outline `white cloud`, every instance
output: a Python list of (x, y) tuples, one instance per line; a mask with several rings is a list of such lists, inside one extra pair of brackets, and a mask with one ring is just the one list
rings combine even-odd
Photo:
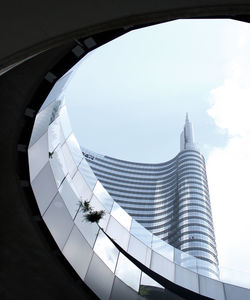
[(224, 129), (228, 134), (228, 140), (227, 145), (223, 148), (214, 148), (209, 155), (207, 163), (207, 170), (213, 213), (215, 229), (220, 265), (240, 270), (250, 271), (250, 236), (249, 232), (250, 226), (250, 125), (250, 56), (245, 55), (249, 52), (250, 36), (250, 32), (249, 25), (243, 24), (242, 31), (239, 26), (239, 33), (238, 46), (241, 50), (237, 56), (232, 58), (229, 64), (227, 77), (222, 85), (211, 91), (211, 107), (207, 112), (214, 120), (219, 129)]

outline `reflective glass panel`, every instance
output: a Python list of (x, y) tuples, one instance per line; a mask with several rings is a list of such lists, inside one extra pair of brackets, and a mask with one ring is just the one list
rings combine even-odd
[(173, 261), (174, 257), (174, 247), (173, 247), (167, 243), (156, 236), (153, 235), (152, 244), (152, 249), (156, 252)]
[(114, 279), (114, 275), (106, 265), (98, 256), (94, 254), (90, 263), (88, 271), (85, 278), (85, 282), (101, 300), (109, 300)]
[(213, 299), (220, 300), (225, 300), (224, 291), (223, 285), (222, 282), (205, 277), (201, 275), (199, 275), (199, 282), (200, 290), (200, 294), (210, 297)]
[(130, 231), (132, 235), (133, 235), (139, 239), (140, 240), (144, 242), (147, 246), (151, 247), (152, 241), (152, 233), (151, 233), (147, 230), (140, 224), (133, 219), (132, 222)]
[(29, 164), (30, 176), (30, 180), (32, 181), (47, 162), (49, 158), (48, 147), (48, 136), (47, 131), (37, 142), (30, 147), (28, 151), (29, 155)]
[(67, 112), (67, 109), (65, 105), (60, 109), (60, 113), (61, 125), (64, 136), (66, 138), (70, 135), (72, 131), (70, 123)]
[(81, 278), (84, 279), (92, 256), (92, 249), (79, 231), (75, 225), (64, 247), (63, 252), (63, 253), (67, 259), (76, 271)]
[(93, 190), (95, 185), (97, 181), (97, 179), (92, 170), (89, 166), (85, 158), (83, 158), (79, 166), (78, 165), (78, 169), (81, 174), (91, 189), (92, 190)]
[(58, 116), (57, 119), (51, 123), (49, 127), (48, 128), (48, 140), (49, 152), (51, 152), (51, 154), (60, 143), (62, 145), (64, 141), (64, 137), (62, 133), (60, 122), (60, 118)]
[(77, 169), (77, 167), (72, 157), (68, 147), (66, 143), (64, 143), (62, 147), (61, 147), (65, 162), (66, 165), (69, 173), (72, 178), (73, 178), (74, 175)]
[(141, 270), (136, 266), (127, 258), (121, 253), (120, 253), (116, 269), (116, 276), (119, 278), (129, 286), (135, 290), (135, 291), (139, 291), (139, 285), (141, 273)]
[(98, 180), (93, 191), (93, 192), (95, 195), (99, 200), (105, 207), (108, 211), (110, 211), (114, 201), (113, 200), (112, 198), (106, 190)]
[(174, 274), (175, 264), (166, 258), (157, 253), (153, 251), (152, 250), (151, 261), (151, 269), (161, 275), (167, 279), (171, 280), (169, 281), (174, 281)]
[(119, 253), (118, 249), (114, 246), (110, 239), (100, 230), (95, 243), (94, 250), (95, 252), (110, 269), (113, 273), (114, 272)]
[(149, 249), (144, 243), (140, 241), (132, 235), (131, 234), (129, 242), (128, 253), (133, 256), (133, 257), (139, 261), (144, 264), (146, 263), (147, 253), (147, 249)]
[[(109, 300), (118, 300), (116, 299), (123, 300), (139, 300), (137, 292), (132, 289), (121, 280), (117, 277), (115, 276), (114, 284), (112, 288), (111, 296)], [(141, 298), (140, 300), (142, 300)]]
[(73, 219), (74, 219), (79, 208), (79, 203), (80, 199), (72, 183), (72, 181), (69, 175), (65, 178), (65, 179), (61, 185), (58, 190), (67, 208)]
[(109, 220), (109, 221), (106, 232), (113, 240), (125, 250), (127, 250), (130, 235), (129, 232), (124, 227), (120, 225), (120, 223), (111, 216)]
[(60, 195), (58, 193), (47, 210), (44, 215), (43, 218), (51, 233), (53, 237), (58, 245), (61, 250), (65, 244), (68, 237), (71, 231), (73, 226), (73, 222), (71, 217)]
[(246, 300), (250, 299), (250, 290), (248, 289), (241, 288), (237, 286), (226, 284), (224, 284), (225, 293), (226, 297), (227, 300), (243, 299)]
[[(91, 199), (90, 204), (93, 209), (97, 211), (103, 210), (105, 211), (105, 208), (101, 203), (96, 196), (93, 195)], [(111, 215), (105, 212), (105, 215), (102, 217), (98, 224), (99, 224), (100, 227), (104, 230), (106, 229), (110, 216)]]
[(99, 229), (98, 225), (95, 223), (91, 223), (85, 220), (84, 215), (80, 210), (77, 215), (74, 221), (80, 231), (83, 235), (84, 237), (90, 245), (92, 248), (95, 242)]
[(189, 255), (186, 253), (175, 248), (174, 251), (174, 259), (175, 263), (181, 266), (189, 269), (193, 271), (197, 272), (197, 259), (193, 256)]
[(207, 276), (211, 278), (218, 279), (217, 270), (218, 270), (216, 266), (213, 264), (207, 261), (205, 261), (201, 259), (197, 259), (196, 261), (197, 265), (197, 272), (202, 275)]
[(115, 219), (119, 221), (119, 223), (123, 225), (126, 229), (130, 230), (131, 223), (132, 221), (132, 217), (128, 215), (128, 213), (123, 209), (115, 202), (114, 201), (113, 206), (111, 212), (111, 214)]
[(68, 137), (67, 142), (68, 146), (70, 150), (72, 156), (77, 166), (79, 164), (83, 157), (83, 155), (81, 151), (80, 147), (73, 133)]
[(38, 204), (41, 214), (42, 216), (48, 207), (57, 192), (57, 188), (53, 173), (52, 171), (49, 163), (47, 163), (32, 182), (32, 188)]
[(143, 272), (142, 273), (140, 285), (149, 286), (163, 288), (163, 289), (165, 288), (149, 276)]
[(77, 192), (80, 197), (82, 201), (89, 201), (91, 199), (92, 195), (92, 191), (91, 191), (89, 186), (86, 183), (79, 171), (77, 171), (74, 176), (72, 180), (73, 183), (75, 188), (76, 188)]
[(175, 283), (190, 290), (197, 292), (199, 292), (198, 275), (198, 274), (191, 271), (185, 268), (176, 265), (175, 274)]
[(33, 145), (45, 132), (47, 132), (48, 127), (55, 119), (58, 115), (58, 111), (60, 107), (61, 103), (61, 99), (53, 102), (42, 111), (37, 114), (35, 121), (35, 125), (33, 129), (31, 138), (29, 146)]
[(57, 186), (58, 187), (59, 187), (61, 183), (67, 174), (68, 174), (68, 170), (66, 166), (63, 154), (60, 147), (57, 147), (50, 156), (49, 160), (54, 176)]

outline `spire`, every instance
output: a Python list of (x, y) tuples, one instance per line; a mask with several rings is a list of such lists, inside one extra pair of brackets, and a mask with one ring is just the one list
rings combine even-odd
[(180, 139), (180, 151), (187, 150), (196, 150), (196, 147), (194, 141), (194, 136), (192, 123), (189, 120), (188, 113), (186, 113), (186, 116), (184, 128), (181, 134)]

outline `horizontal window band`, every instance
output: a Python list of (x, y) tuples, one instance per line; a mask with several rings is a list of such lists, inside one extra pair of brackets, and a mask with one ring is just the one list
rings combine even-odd
[(93, 170), (93, 171), (96, 176), (96, 177), (100, 179), (100, 181), (108, 180), (108, 183), (114, 185), (118, 184), (116, 183), (118, 182), (128, 186), (130, 185), (137, 186), (147, 187), (151, 186), (156, 187), (154, 186), (161, 187), (176, 185), (177, 186), (176, 176), (175, 176), (170, 180), (172, 181), (166, 181), (164, 180), (161, 184), (157, 181), (155, 180), (151, 182), (149, 181), (146, 182), (141, 179), (141, 177), (138, 181), (136, 177), (134, 182), (133, 179), (134, 178), (128, 178), (131, 180), (127, 180), (123, 178), (115, 176), (112, 177), (101, 174)]
[(161, 184), (159, 181), (154, 180), (151, 182), (147, 181), (147, 182), (143, 181), (143, 178), (135, 178), (134, 182), (132, 179), (134, 178), (129, 177), (130, 180), (126, 180), (121, 178), (122, 177), (116, 178), (119, 176), (113, 176), (113, 173), (109, 176), (105, 176), (104, 174), (98, 173), (98, 171), (93, 170), (95, 174), (97, 177), (103, 179), (101, 180), (106, 180), (110, 181), (108, 183), (116, 185), (118, 181), (119, 182), (129, 186), (130, 184), (134, 186), (141, 186), (139, 185), (146, 186), (146, 187), (151, 185), (155, 187), (155, 186), (163, 188), (172, 185), (176, 185), (177, 187), (177, 181), (179, 185), (180, 184), (185, 180), (191, 179), (191, 178), (195, 180), (205, 181), (204, 176), (203, 178), (200, 174), (193, 172), (189, 172), (185, 173), (183, 176), (179, 176), (176, 180), (176, 176), (175, 176), (170, 180), (163, 180)]
[(132, 166), (139, 166), (143, 167), (156, 166), (164, 166), (170, 164), (175, 160), (177, 159), (178, 155), (172, 159), (166, 162), (152, 164), (148, 163), (140, 163), (127, 161), (114, 158), (113, 158), (109, 156), (104, 156), (105, 159), (97, 158), (95, 159), (102, 161), (113, 163), (115, 162), (115, 163), (119, 162), (120, 164), (118, 165), (126, 164), (124, 165), (128, 164)]
[(170, 194), (175, 194), (176, 192), (176, 187), (167, 191), (165, 191), (167, 190), (150, 192), (134, 191), (122, 189), (118, 189), (114, 187), (108, 187), (105, 185), (104, 185), (106, 189), (112, 191), (126, 194), (143, 195), (147, 195), (154, 196), (156, 195), (161, 196), (166, 195), (166, 196)]
[(136, 191), (147, 190), (154, 192), (169, 191), (175, 189), (182, 189), (182, 187), (188, 188), (186, 187), (188, 186), (193, 187), (197, 187), (201, 186), (203, 188), (208, 192), (208, 187), (206, 182), (200, 180), (194, 181), (193, 177), (190, 181), (186, 179), (181, 184), (179, 180), (178, 183), (174, 180), (171, 184), (166, 184), (162, 185), (154, 184), (153, 186), (149, 186), (146, 184), (135, 184), (137, 183), (131, 184), (120, 184), (115, 181), (116, 180), (112, 181), (101, 178), (97, 175), (98, 178), (104, 186), (108, 189), (113, 189), (122, 190), (126, 191), (128, 189), (132, 191)]
[(203, 174), (199, 172), (197, 172), (194, 170), (187, 170), (181, 174), (178, 174), (178, 182), (182, 182), (180, 181), (187, 179), (185, 178), (190, 178), (191, 175), (192, 177), (195, 178), (202, 180), (207, 181), (207, 177)]
[[(220, 270), (216, 271), (208, 267), (200, 267), (197, 269), (201, 270), (208, 271), (206, 272), (213, 273), (216, 277), (217, 279), (219, 271)], [(204, 259), (197, 256), (196, 257), (198, 258), (206, 261), (214, 265), (214, 266), (218, 266), (219, 265), (212, 262), (208, 259)]]
[(185, 196), (185, 195), (187, 196), (191, 194), (197, 194), (202, 196), (209, 200), (210, 200), (210, 196), (208, 192), (204, 189), (203, 188), (199, 188), (191, 186), (190, 187), (189, 189), (188, 187), (183, 189), (179, 191), (178, 192), (178, 196), (181, 197)]
[(97, 170), (110, 172), (114, 173), (113, 172), (121, 173), (121, 175), (126, 174), (124, 175), (130, 176), (130, 174), (134, 176), (142, 177), (151, 176), (153, 177), (167, 175), (176, 171), (177, 170), (177, 166), (175, 165), (168, 169), (166, 169), (163, 171), (152, 170), (150, 171), (142, 170), (132, 171), (128, 169), (122, 168), (114, 168), (109, 166), (109, 167), (104, 165), (98, 164), (93, 161), (93, 162), (90, 163), (91, 167), (95, 168)]
[[(121, 205), (124, 209), (133, 210), (152, 211), (163, 210), (167, 212), (168, 213), (171, 211), (176, 211), (178, 212), (184, 208), (190, 208), (193, 206), (198, 206), (205, 210), (211, 215), (211, 210), (207, 203), (202, 199), (202, 200), (198, 198), (186, 199), (183, 200), (178, 202), (177, 200), (176, 203), (174, 198), (168, 201), (162, 200), (164, 201), (154, 202), (152, 204), (152, 201), (146, 202), (131, 201), (121, 200), (115, 197), (113, 197), (115, 201)], [(142, 207), (142, 206), (146, 206), (147, 207)], [(203, 205), (206, 204), (208, 205)], [(129, 205), (131, 206), (126, 206)]]
[(211, 234), (210, 236), (207, 232), (196, 230), (190, 230), (192, 231), (188, 231), (184, 233), (178, 233), (178, 234), (174, 236), (170, 236), (170, 235), (167, 237), (163, 239), (166, 240), (171, 240), (171, 243), (175, 243), (179, 241), (179, 237), (180, 239), (181, 237), (186, 235), (186, 234), (190, 235), (195, 234), (193, 235), (197, 234), (204, 235), (211, 239), (216, 245), (215, 239)]
[(165, 182), (165, 180), (169, 180), (169, 178), (175, 178), (176, 181), (177, 179), (177, 173), (175, 172), (167, 176), (147, 176), (134, 177), (133, 174), (130, 176), (126, 176), (122, 174), (119, 174), (106, 171), (98, 169), (90, 165), (94, 173), (97, 172), (119, 178), (132, 180), (147, 181), (158, 182), (160, 179), (160, 181)]
[[(172, 226), (168, 226), (168, 227), (172, 227), (175, 229), (171, 229), (173, 235), (176, 234), (181, 231), (181, 229), (188, 227), (196, 226), (199, 227), (203, 227), (208, 230), (213, 234), (214, 231), (213, 230), (211, 227), (212, 226), (207, 226), (207, 225), (194, 222), (192, 223), (184, 224), (177, 228), (175, 223), (169, 225), (174, 225)], [(168, 233), (169, 235), (170, 231), (169, 228), (164, 228), (167, 227), (167, 224), (166, 225), (164, 224), (165, 225), (151, 226), (146, 226), (144, 227), (151, 231), (158, 229), (163, 229), (160, 233)]]
[[(105, 188), (109, 191), (117, 192), (122, 193), (126, 196), (128, 193), (128, 195), (132, 194), (137, 195), (150, 195), (156, 197), (165, 196), (167, 197), (172, 194), (176, 194), (176, 186), (167, 190), (157, 191), (156, 190), (151, 192), (138, 191), (122, 189), (117, 188), (112, 186), (113, 187), (108, 186), (105, 184), (103, 184)], [(201, 188), (200, 190), (198, 187), (189, 185), (191, 186), (187, 187), (184, 187), (179, 190), (179, 195), (181, 196), (186, 193), (186, 191), (187, 189), (189, 193), (197, 193), (202, 195), (206, 195), (208, 199), (209, 198), (209, 194), (203, 189)], [(204, 192), (204, 194), (199, 193), (198, 191)]]
[[(193, 201), (194, 204), (195, 200), (208, 206), (208, 208), (211, 208), (209, 199), (199, 197), (198, 198), (199, 194), (193, 194), (185, 196), (185, 199), (183, 196), (180, 200), (177, 196), (172, 196), (168, 198), (163, 197), (159, 197), (157, 196), (153, 198), (143, 197), (124, 195), (118, 194), (112, 192), (108, 193), (113, 197), (114, 200), (119, 202), (119, 203), (139, 205), (149, 205), (156, 206), (160, 204), (167, 204), (172, 201), (175, 201), (175, 204), (181, 205), (181, 204), (186, 202), (185, 206), (189, 204), (187, 203)], [(134, 200), (132, 201), (128, 201), (129, 199)]]
[(195, 238), (195, 236), (192, 240), (191, 238), (180, 241), (176, 243), (176, 247), (179, 248), (184, 244), (190, 242), (201, 242), (205, 243), (209, 245), (214, 249), (214, 253), (218, 254), (217, 253), (216, 246), (215, 242), (211, 239), (209, 239), (209, 241), (205, 239), (199, 238)]
[(185, 173), (187, 171), (189, 172), (194, 171), (199, 174), (205, 178), (207, 178), (206, 173), (207, 172), (205, 172), (199, 168), (194, 166), (195, 165), (184, 165), (186, 166), (180, 169), (179, 168), (177, 169), (178, 177), (181, 177), (183, 173)]
[(112, 170), (122, 170), (129, 173), (132, 172), (136, 173), (137, 171), (149, 173), (155, 172), (153, 173), (160, 172), (166, 172), (170, 169), (176, 168), (177, 164), (177, 160), (175, 160), (171, 163), (167, 165), (160, 167), (155, 166), (149, 167), (143, 167), (145, 166), (139, 167), (128, 165), (120, 165), (112, 163), (102, 160), (96, 158), (95, 160), (90, 160), (91, 164), (105, 168)]
[(203, 164), (201, 165), (205, 165), (205, 161), (200, 157), (192, 155), (188, 155), (181, 158), (178, 158), (177, 161), (178, 161), (178, 165), (181, 165), (182, 163), (190, 161), (190, 162), (194, 161)]
[[(134, 217), (147, 217), (150, 221), (150, 218), (161, 217), (168, 218), (174, 213), (173, 209), (169, 209), (168, 211), (164, 210), (162, 212), (156, 213), (158, 212), (154, 209), (155, 210), (151, 210), (151, 213), (143, 214), (140, 212), (135, 212), (137, 213), (131, 212), (129, 212), (130, 215)], [(210, 214), (209, 216), (209, 212), (204, 211), (195, 209), (187, 209), (185, 210), (180, 212), (179, 210), (178, 213), (177, 218), (181, 216), (186, 213), (201, 213), (205, 215), (210, 219), (212, 220), (212, 218)], [(130, 209), (126, 207), (125, 209), (128, 210)]]
[(202, 228), (208, 230), (209, 234), (210, 232), (212, 237), (214, 234), (213, 230), (210, 230), (212, 229), (208, 227), (203, 224), (195, 223), (191, 223), (187, 225), (186, 224), (181, 226), (182, 227), (171, 229), (173, 230), (165, 229), (161, 226), (156, 227), (151, 229), (152, 228), (146, 228), (151, 231), (157, 229), (162, 229), (161, 231), (157, 232), (154, 231), (153, 233), (158, 236), (158, 235), (167, 234), (168, 234), (168, 239), (172, 239), (172, 237), (179, 236), (181, 236), (183, 232), (181, 232), (181, 230), (186, 228), (187, 229), (191, 229), (188, 231), (192, 232), (199, 231), (197, 230), (193, 230), (189, 227), (194, 227), (194, 226), (198, 228), (201, 232), (205, 232), (201, 230)]
[(206, 168), (204, 164), (200, 162), (196, 161), (185, 161), (187, 162), (183, 162), (179, 164), (178, 165), (178, 171), (182, 171), (181, 170), (186, 168), (187, 167), (192, 167), (200, 169), (202, 172), (206, 173)]
[[(137, 221), (141, 223), (143, 226), (151, 231), (157, 228), (174, 227), (180, 227), (182, 226), (181, 222), (182, 223), (186, 221), (194, 222), (200, 220), (204, 221), (205, 223), (204, 225), (210, 226), (210, 228), (213, 232), (213, 226), (212, 222), (204, 218), (198, 216), (196, 217), (185, 217), (179, 220), (174, 218), (166, 222), (164, 222), (165, 220), (165, 218), (162, 219), (157, 221), (154, 220), (153, 219), (151, 223), (149, 220), (141, 220), (137, 219)], [(197, 224), (201, 225), (204, 223), (199, 223)], [(157, 223), (161, 223), (163, 224), (158, 224), (157, 226)], [(182, 224), (184, 225), (188, 225), (190, 224)]]
[(207, 253), (211, 255), (212, 255), (215, 260), (214, 264), (215, 262), (215, 264), (218, 263), (217, 257), (216, 254), (215, 254), (207, 249), (200, 247), (192, 247), (188, 248), (185, 248), (180, 251), (186, 252), (189, 251), (203, 251), (204, 253), (204, 257), (206, 252)]
[(195, 239), (191, 239), (180, 241), (181, 242), (176, 244), (178, 249), (179, 247), (180, 249), (180, 247), (185, 245), (185, 244), (194, 242), (195, 243), (204, 243), (204, 246), (208, 245), (209, 246), (213, 249), (213, 254), (214, 252), (216, 256), (217, 255), (216, 246), (216, 245), (212, 243), (205, 240), (199, 239), (193, 238)]

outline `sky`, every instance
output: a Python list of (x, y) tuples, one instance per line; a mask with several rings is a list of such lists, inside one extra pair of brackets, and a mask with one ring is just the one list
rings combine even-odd
[(250, 273), (250, 236), (248, 232), (250, 225), (249, 211), (250, 207), (249, 177), (250, 169), (250, 124), (249, 120), (250, 106), (250, 24), (229, 20), (178, 20), (133, 31), (91, 52), (79, 63), (77, 71), (66, 92), (68, 110), (73, 130), (79, 142), (82, 146), (99, 153), (127, 160), (141, 162), (162, 162), (173, 158), (179, 151), (179, 137), (184, 125), (186, 111), (194, 126), (195, 139), (200, 150), (206, 158), (208, 178), (219, 260), (221, 266)]

